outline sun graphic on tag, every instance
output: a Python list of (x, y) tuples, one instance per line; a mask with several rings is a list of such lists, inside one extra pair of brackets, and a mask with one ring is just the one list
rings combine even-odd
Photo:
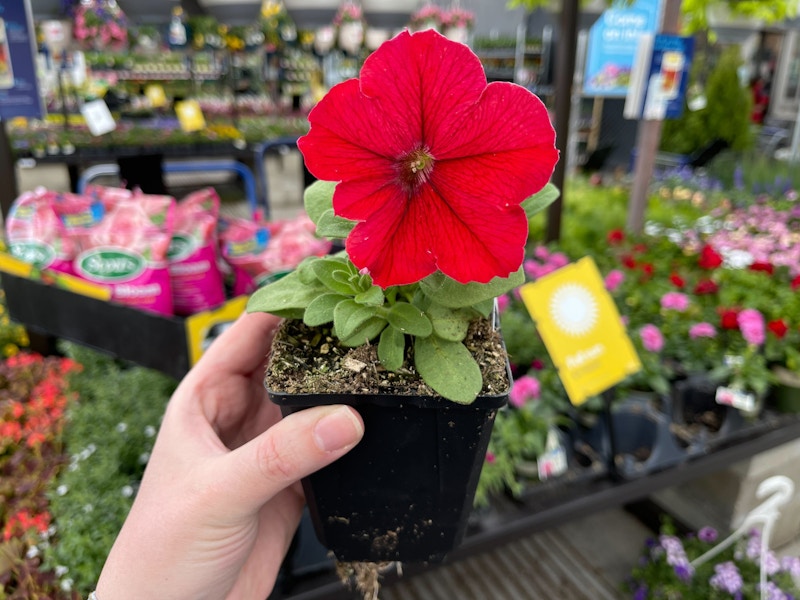
[(575, 337), (587, 335), (597, 324), (599, 310), (596, 299), (586, 287), (575, 283), (569, 283), (561, 286), (555, 290), (551, 297), (549, 307), (550, 316), (557, 327), (565, 333)]

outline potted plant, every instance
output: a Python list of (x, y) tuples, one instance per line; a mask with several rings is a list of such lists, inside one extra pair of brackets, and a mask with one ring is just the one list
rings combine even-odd
[[(346, 403), (356, 406), (364, 419), (366, 434), (359, 446), (340, 461), (303, 481), (318, 536), (342, 561), (440, 560), (462, 538), (496, 411), (508, 396), (507, 363), (501, 341), (490, 320), (495, 298), (523, 282), (522, 264), (530, 216), (558, 195), (548, 183), (557, 159), (555, 134), (542, 101), (514, 83), (488, 84), (479, 60), (469, 48), (430, 30), (413, 34), (402, 32), (366, 59), (359, 78), (336, 85), (309, 114), (310, 132), (297, 142), (310, 172), (320, 179), (305, 192), (306, 209), (322, 237), (345, 239), (344, 250), (336, 255), (305, 260), (294, 272), (252, 294), (249, 311), (267, 311), (286, 318), (275, 339), (266, 381), (272, 399), (290, 413), (316, 403)], [(295, 375), (305, 376), (306, 382), (291, 383)], [(335, 385), (343, 379), (350, 385), (342, 390)], [(452, 469), (461, 481), (447, 479)], [(318, 484), (331, 486), (330, 496)]]

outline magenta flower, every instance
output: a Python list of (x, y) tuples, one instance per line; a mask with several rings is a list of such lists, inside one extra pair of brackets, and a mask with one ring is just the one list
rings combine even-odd
[(467, 46), (451, 41), (432, 30), (410, 34), (405, 30), (366, 58), (359, 77), (334, 86), (309, 114), (310, 132), (297, 141), (309, 171), (321, 180), (338, 182), (333, 199), (334, 214), (358, 222), (344, 244), (350, 259), (359, 269), (367, 268), (375, 284), (384, 287), (415, 283), (438, 270), (457, 281), (485, 283), (496, 277), (507, 277), (522, 265), (529, 224), (521, 203), (548, 183), (558, 158), (554, 131), (544, 103), (524, 87), (502, 81), (488, 84), (480, 60)]
[(765, 323), (763, 315), (756, 309), (744, 309), (738, 315), (738, 322), (739, 328), (743, 336), (748, 343), (756, 345), (760, 345), (764, 343), (765, 339), (766, 331)]
[(716, 328), (712, 324), (705, 322), (700, 322), (691, 326), (689, 330), (689, 335), (691, 339), (695, 339), (703, 337), (708, 338), (714, 338), (717, 334)]
[(685, 294), (678, 292), (667, 292), (662, 297), (660, 302), (662, 309), (675, 310), (679, 312), (685, 312), (689, 305), (689, 298)]
[(541, 390), (540, 382), (534, 377), (527, 375), (515, 379), (509, 395), (509, 402), (514, 406), (518, 408), (522, 407), (530, 400), (534, 400), (539, 398)]
[(501, 314), (507, 309), (510, 304), (511, 300), (507, 294), (503, 294), (497, 297), (497, 303), (498, 310)]
[(658, 327), (652, 324), (648, 324), (640, 328), (639, 332), (644, 348), (651, 352), (659, 352), (663, 349), (664, 343), (664, 338)]
[(570, 263), (569, 258), (563, 253), (559, 252), (551, 255), (550, 260), (549, 259), (550, 264), (556, 268), (560, 268)]
[(535, 248), (533, 253), (535, 258), (541, 261), (546, 261), (550, 257), (550, 253), (549, 249), (545, 246), (540, 245)]
[(609, 272), (606, 276), (604, 282), (606, 289), (610, 292), (614, 291), (624, 282), (625, 276), (621, 270), (616, 269)]

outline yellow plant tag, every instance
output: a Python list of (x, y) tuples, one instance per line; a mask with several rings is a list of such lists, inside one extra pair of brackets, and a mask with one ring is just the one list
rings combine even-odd
[(156, 108), (162, 107), (167, 104), (167, 97), (163, 86), (159, 84), (148, 84), (145, 89), (145, 95), (148, 99), (151, 105)]
[(186, 100), (175, 103), (175, 110), (179, 120), (182, 130), (186, 132), (192, 132), (204, 129), (206, 126), (205, 120), (199, 104), (196, 100)]
[(557, 369), (571, 402), (576, 406), (611, 387), (641, 369), (641, 364), (612, 298), (608, 293), (594, 261), (588, 256), (520, 288), (521, 297), (529, 313), (536, 323), (539, 332)]

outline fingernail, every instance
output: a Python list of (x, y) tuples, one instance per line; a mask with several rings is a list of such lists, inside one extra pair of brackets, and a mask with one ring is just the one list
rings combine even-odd
[(326, 452), (337, 451), (357, 443), (363, 434), (363, 425), (360, 419), (351, 408), (342, 405), (320, 419), (314, 427), (313, 433), (316, 443), (320, 449)]

